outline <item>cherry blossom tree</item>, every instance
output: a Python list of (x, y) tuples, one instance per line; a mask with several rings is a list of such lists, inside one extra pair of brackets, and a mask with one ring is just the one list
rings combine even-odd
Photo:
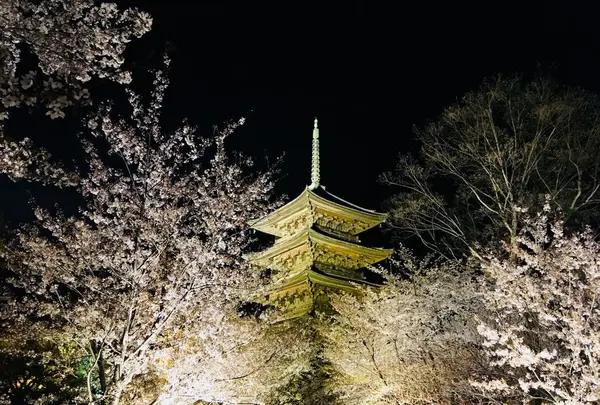
[(466, 265), (456, 262), (437, 262), (430, 257), (420, 260), (403, 247), (391, 262), (391, 270), (377, 269), (386, 278), (386, 285), (378, 290), (365, 288), (361, 297), (343, 294), (332, 297), (332, 304), (337, 314), (333, 316), (333, 321), (322, 331), (326, 338), (325, 355), (337, 372), (334, 384), (344, 404), (433, 404), (452, 403), (468, 375), (478, 364), (476, 348), (478, 337), (472, 317), (481, 307), (477, 293), (477, 285)]
[(516, 262), (493, 259), (483, 267), (495, 282), (485, 297), (485, 304), (493, 317), (482, 317), (478, 330), (484, 339), (484, 345), (493, 371), (487, 378), (472, 381), (473, 386), (491, 398), (526, 403), (536, 400), (551, 404), (572, 405), (595, 404), (600, 400), (600, 307), (598, 296), (600, 289), (600, 246), (590, 230), (573, 233), (565, 232), (560, 212), (553, 211), (549, 202), (541, 212), (526, 221), (525, 229), (519, 238), (519, 247), (515, 252)]
[[(2, 253), (16, 275), (10, 283), (23, 291), (32, 313), (24, 316), (23, 307), (14, 301), (8, 309), (16, 318), (39, 319), (62, 330), (65, 338), (77, 343), (93, 362), (88, 372), (87, 401), (109, 400), (115, 405), (125, 400), (134, 401), (130, 386), (154, 368), (162, 350), (173, 343), (171, 338), (197, 330), (201, 338), (215, 342), (228, 338), (225, 313), (251, 291), (261, 286), (260, 275), (250, 272), (240, 255), (250, 242), (246, 221), (264, 215), (273, 205), (268, 201), (272, 187), (271, 172), (247, 173), (253, 161), (239, 154), (233, 162), (226, 152), (225, 141), (244, 120), (228, 123), (210, 138), (200, 138), (193, 127), (184, 122), (170, 134), (162, 130), (160, 118), (168, 81), (164, 72), (158, 71), (151, 96), (145, 103), (140, 95), (128, 90), (131, 114), (128, 118), (116, 116), (109, 103), (102, 105), (85, 120), (92, 137), (80, 136), (89, 167), (70, 173), (61, 169), (86, 202), (77, 216), (69, 216), (57, 208), (48, 209), (34, 203), (36, 223), (24, 227)], [(12, 170), (13, 179), (40, 180), (47, 169), (36, 171)], [(102, 392), (94, 393), (90, 385), (95, 374), (100, 382)]]

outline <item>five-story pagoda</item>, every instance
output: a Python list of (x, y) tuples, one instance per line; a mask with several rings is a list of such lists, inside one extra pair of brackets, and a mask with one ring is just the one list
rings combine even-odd
[(357, 291), (356, 284), (377, 286), (366, 266), (379, 262), (389, 257), (393, 250), (361, 246), (357, 235), (384, 222), (388, 215), (359, 207), (329, 193), (320, 183), (319, 158), (319, 132), (317, 118), (313, 130), (311, 184), (295, 199), (264, 217), (250, 222), (252, 228), (276, 237), (274, 245), (265, 251), (250, 254), (246, 257), (252, 264), (272, 271), (272, 282), (266, 295), (257, 301), (274, 306), (283, 312), (283, 319), (293, 318), (315, 311), (324, 311), (327, 306), (327, 290), (342, 290), (353, 293)]

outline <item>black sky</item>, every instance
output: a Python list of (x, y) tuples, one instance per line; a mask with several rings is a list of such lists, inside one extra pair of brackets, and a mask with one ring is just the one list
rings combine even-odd
[(132, 44), (130, 57), (141, 67), (153, 51), (161, 51), (166, 40), (171, 44), (173, 85), (169, 105), (170, 115), (187, 117), (205, 130), (225, 119), (252, 112), (247, 125), (234, 141), (236, 148), (257, 156), (268, 154), (272, 159), (285, 151), (284, 177), (279, 189), (294, 198), (309, 181), (309, 162), (312, 121), (315, 115), (321, 120), (322, 181), (332, 192), (358, 203), (376, 209), (387, 191), (376, 183), (378, 173), (393, 168), (397, 152), (411, 148), (411, 126), (436, 118), (443, 108), (477, 85), (484, 77), (500, 72), (534, 74), (540, 66), (562, 82), (600, 92), (600, 32), (597, 9), (589, 1), (415, 2), (350, 0), (344, 1), (249, 1), (215, 0), (208, 1), (126, 0), (118, 3), (150, 11), (155, 21), (152, 33)]

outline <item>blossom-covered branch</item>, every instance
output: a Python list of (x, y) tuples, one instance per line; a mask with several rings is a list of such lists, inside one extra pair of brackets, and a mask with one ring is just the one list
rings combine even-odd
[(472, 381), (473, 386), (490, 397), (515, 399), (519, 401), (541, 400), (547, 403), (565, 405), (595, 404), (600, 398), (600, 304), (598, 298), (600, 287), (600, 246), (590, 230), (572, 233), (566, 232), (559, 214), (547, 203), (543, 211), (527, 220), (524, 231), (519, 238), (520, 248), (514, 252), (517, 261), (493, 260), (483, 267), (495, 281), (494, 287), (485, 297), (485, 303), (493, 317), (482, 317), (478, 330), (484, 339), (484, 346), (497, 376)]
[[(122, 69), (125, 47), (134, 38), (139, 37), (149, 31), (153, 19), (146, 13), (133, 9), (120, 11), (114, 3), (98, 3), (92, 0), (44, 0), (36, 2), (17, 0), (0, 1), (0, 171), (14, 178), (23, 178), (34, 175), (45, 180), (60, 181), (60, 185), (71, 185), (77, 181), (60, 167), (49, 163), (47, 153), (34, 147), (29, 136), (21, 140), (12, 139), (5, 131), (5, 122), (14, 109), (40, 107), (46, 110), (46, 114), (52, 119), (65, 117), (65, 111), (68, 107), (89, 103), (90, 93), (83, 85), (93, 77), (106, 78), (127, 84), (131, 79), (130, 73)], [(38, 61), (37, 69), (31, 62), (23, 62), (23, 55), (33, 53)]]

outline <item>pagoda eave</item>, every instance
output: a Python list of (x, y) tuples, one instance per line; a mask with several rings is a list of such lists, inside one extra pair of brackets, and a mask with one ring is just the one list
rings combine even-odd
[(315, 224), (351, 234), (356, 235), (380, 224), (387, 219), (387, 214), (373, 211), (354, 206), (346, 206), (329, 200), (320, 196), (313, 190), (306, 188), (297, 198), (262, 218), (250, 221), (249, 225), (253, 228), (265, 233), (280, 237), (288, 236), (303, 228), (310, 227)]
[(321, 263), (322, 264), (341, 265), (345, 268), (355, 270), (384, 260), (393, 253), (393, 249), (371, 248), (333, 238), (312, 229), (308, 229), (293, 236), (280, 239), (270, 248), (264, 251), (247, 255), (246, 259), (255, 265), (276, 270), (300, 266), (305, 267), (311, 264)]
[(281, 281), (273, 286), (266, 295), (259, 298), (255, 301), (265, 305), (271, 305), (282, 312), (282, 316), (277, 319), (277, 321), (294, 318), (305, 314), (314, 308), (316, 300), (315, 290), (331, 289), (335, 291), (343, 291), (355, 295), (361, 295), (360, 285), (378, 289), (380, 285), (363, 281), (359, 283), (349, 280), (344, 280), (326, 275), (312, 270), (309, 270), (295, 276)]
[(343, 279), (318, 272), (312, 269), (308, 269), (294, 276), (283, 279), (273, 285), (270, 291), (269, 295), (274, 296), (282, 296), (295, 293), (297, 289), (303, 289), (307, 286), (312, 285), (316, 285), (351, 291), (357, 290), (357, 285), (361, 284), (373, 287), (379, 287), (379, 284), (372, 283), (364, 281), (359, 281), (351, 279)]

